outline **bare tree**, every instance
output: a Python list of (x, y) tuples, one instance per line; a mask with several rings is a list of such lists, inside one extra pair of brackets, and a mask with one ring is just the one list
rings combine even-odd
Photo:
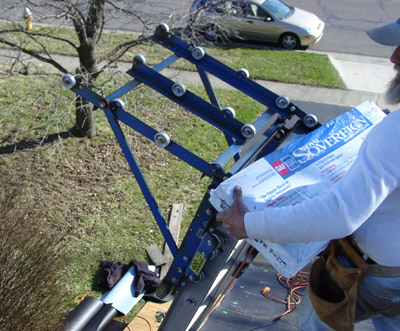
[[(138, 9), (144, 3), (139, 0), (131, 1), (122, 1), (92, 0), (87, 1), (73, 0), (43, 1), (39, 0), (21, 0), (18, 4), (19, 8), (29, 8), (30, 12), (23, 15), (32, 14), (34, 26), (36, 22), (50, 22), (55, 28), (50, 32), (43, 33), (29, 27), (21, 20), (22, 10), (19, 9), (21, 14), (19, 21), (7, 19), (10, 24), (4, 25), (0, 30), (0, 43), (17, 50), (18, 54), (27, 54), (36, 59), (54, 67), (61, 73), (66, 73), (67, 69), (52, 55), (48, 49), (49, 42), (53, 40), (63, 43), (68, 47), (72, 47), (79, 59), (79, 66), (76, 71), (77, 78), (91, 88), (96, 88), (96, 79), (108, 68), (113, 65), (131, 48), (143, 42), (146, 38), (147, 32), (152, 29), (153, 20), (145, 18), (145, 14)], [(126, 25), (134, 22), (142, 28), (137, 38), (126, 41), (107, 50), (106, 55), (97, 56), (98, 45), (102, 38), (106, 25), (112, 25), (111, 21), (124, 21)], [(72, 131), (74, 135), (92, 137), (96, 135), (96, 130), (92, 107), (89, 103), (79, 97), (76, 102), (76, 116), (75, 125)], [(73, 26), (78, 38), (78, 43), (55, 34), (56, 27)], [(20, 35), (27, 36), (30, 42), (29, 47), (15, 39), (9, 38), (10, 35)], [(151, 13), (148, 13), (147, 17), (151, 17)]]

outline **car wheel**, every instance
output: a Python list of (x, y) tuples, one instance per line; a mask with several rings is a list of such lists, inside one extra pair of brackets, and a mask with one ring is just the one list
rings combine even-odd
[(212, 42), (216, 42), (218, 38), (218, 32), (219, 34), (218, 28), (214, 25), (208, 25), (204, 30), (205, 38), (210, 41)]
[(300, 43), (299, 39), (295, 34), (291, 33), (285, 33), (280, 37), (279, 42), (280, 46), (285, 49), (290, 50), (297, 49), (301, 46)]

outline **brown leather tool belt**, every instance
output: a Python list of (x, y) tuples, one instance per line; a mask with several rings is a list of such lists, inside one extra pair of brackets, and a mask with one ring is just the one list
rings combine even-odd
[(352, 236), (350, 236), (349, 239), (350, 242), (353, 246), (369, 265), (370, 265), (368, 270), (367, 273), (368, 276), (372, 276), (376, 277), (385, 278), (400, 277), (400, 267), (393, 267), (380, 265), (369, 257), (366, 258), (366, 256), (358, 246)]
[[(348, 237), (341, 239), (332, 241), (327, 248), (313, 264), (310, 272), (309, 289), (310, 299), (319, 318), (332, 328), (338, 330), (350, 331), (354, 330), (355, 311), (357, 299), (357, 286), (364, 276), (387, 277), (400, 277), (400, 267), (391, 267), (383, 266), (370, 259), (365, 259), (365, 255), (357, 246), (352, 237)], [(349, 268), (342, 265), (339, 261), (343, 257), (353, 266)]]
[[(309, 291), (310, 299), (317, 314), (327, 325), (336, 330), (354, 330), (355, 310), (357, 298), (357, 288), (358, 284), (370, 268), (370, 264), (368, 264), (351, 244), (348, 238), (337, 240), (333, 240), (319, 258), (314, 262), (310, 272)], [(353, 267), (348, 268), (339, 263), (338, 259), (341, 255), (348, 260)]]

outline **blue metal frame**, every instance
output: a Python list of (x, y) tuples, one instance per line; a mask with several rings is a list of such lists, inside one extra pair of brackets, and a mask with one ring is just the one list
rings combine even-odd
[(154, 40), (173, 52), (178, 56), (183, 58), (195, 64), (196, 66), (210, 73), (216, 77), (229, 84), (270, 109), (284, 117), (290, 119), (294, 114), (303, 119), (306, 113), (294, 104), (290, 102), (286, 107), (282, 108), (277, 106), (276, 101), (279, 96), (270, 90), (265, 88), (259, 84), (229, 67), (206, 53), (200, 60), (193, 57), (192, 50), (196, 47), (190, 44), (168, 32), (163, 25), (159, 25), (151, 39)]
[(231, 136), (240, 143), (244, 144), (245, 140), (241, 132), (241, 128), (245, 125), (234, 118), (226, 118), (220, 109), (199, 97), (190, 91), (186, 91), (181, 97), (177, 97), (173, 92), (173, 88), (174, 82), (144, 64), (134, 65), (134, 67), (126, 73), (132, 76), (138, 81), (147, 85), (201, 118)]
[[(299, 108), (288, 101), (284, 106), (276, 104), (279, 96), (210, 56), (204, 53), (203, 56), (194, 56), (192, 51), (195, 47), (176, 37), (161, 26), (156, 31), (152, 39), (172, 51), (173, 55), (152, 68), (146, 65), (143, 56), (134, 59), (132, 68), (127, 73), (135, 79), (104, 98), (78, 82), (69, 86), (74, 92), (103, 110), (155, 219), (174, 257), (173, 263), (165, 279), (171, 285), (179, 285), (185, 277), (195, 279), (199, 277), (204, 263), (216, 252), (216, 238), (222, 237), (210, 228), (215, 216), (215, 211), (208, 201), (208, 191), (204, 196), (179, 249), (174, 241), (164, 217), (149, 187), (137, 161), (124, 135), (120, 122), (130, 127), (150, 140), (154, 140), (157, 131), (131, 114), (125, 111), (123, 103), (118, 98), (130, 91), (142, 83), (157, 91), (222, 131), (226, 138), (229, 147), (215, 162), (209, 163), (171, 139), (165, 149), (212, 179), (209, 188), (214, 188), (228, 176), (235, 173), (257, 158), (267, 154), (277, 148), (279, 141), (273, 139), (275, 135), (294, 114), (302, 120), (307, 115)], [(242, 130), (245, 124), (232, 117), (227, 116), (222, 109), (208, 77), (209, 72), (266, 106), (268, 110), (252, 125), (261, 133), (250, 141), (245, 138)], [(175, 82), (159, 73), (179, 58), (183, 58), (195, 64), (211, 103), (188, 91), (178, 95), (172, 90)], [(236, 162), (229, 173), (225, 172), (225, 166), (233, 157)], [(244, 145), (248, 149), (241, 155)]]

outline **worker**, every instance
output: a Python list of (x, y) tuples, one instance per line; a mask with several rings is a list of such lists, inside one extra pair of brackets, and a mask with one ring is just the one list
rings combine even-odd
[[(356, 286), (353, 321), (342, 327), (324, 316), (323, 306), (320, 310), (310, 293), (315, 291), (310, 284), (304, 294), (299, 309), (298, 330), (352, 330), (355, 322), (372, 318), (376, 330), (400, 330), (400, 138), (400, 109), (387, 116), (371, 130), (360, 148), (358, 156), (349, 170), (342, 179), (334, 184), (329, 192), (292, 206), (270, 207), (260, 211), (250, 212), (242, 200), (242, 189), (236, 185), (233, 193), (234, 203), (225, 211), (217, 214), (217, 218), (229, 234), (238, 239), (248, 238), (263, 239), (278, 243), (292, 243), (326, 241), (342, 238), (346, 238), (351, 242), (351, 246), (368, 266)], [(390, 84), (386, 95), (389, 103), (396, 104), (400, 103), (400, 17), (399, 21), (366, 30), (367, 34), (376, 42), (384, 45), (397, 47), (390, 59), (395, 65), (396, 76)], [(339, 264), (354, 267), (352, 261), (341, 256)], [(320, 282), (325, 281), (327, 277), (325, 273)], [(346, 318), (336, 315), (334, 319)]]

